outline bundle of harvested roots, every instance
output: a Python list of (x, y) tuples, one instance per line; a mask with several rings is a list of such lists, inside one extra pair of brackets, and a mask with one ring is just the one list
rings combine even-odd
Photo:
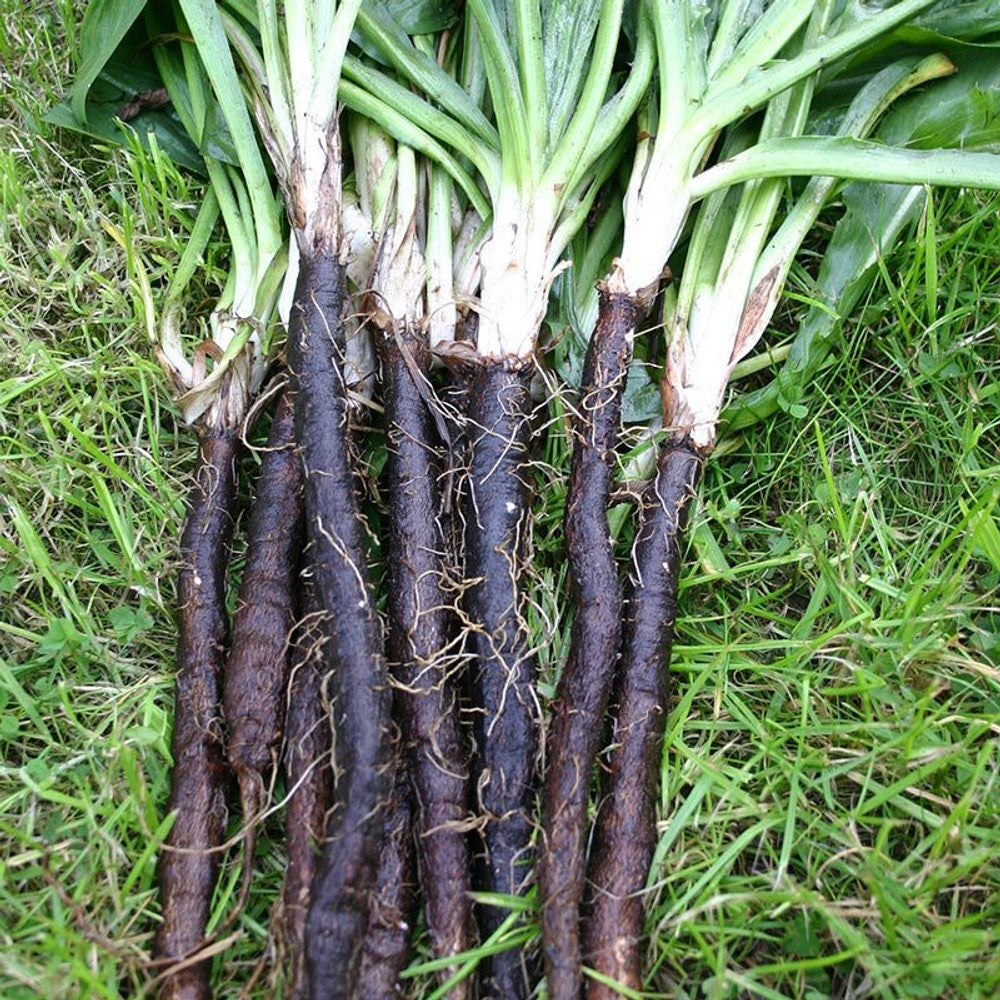
[[(288, 861), (273, 926), (282, 996), (375, 999), (398, 994), (418, 925), (424, 926), (439, 997), (518, 1000), (537, 989), (528, 889), (537, 874), (546, 994), (553, 1000), (599, 999), (642, 989), (643, 894), (655, 846), (655, 800), (685, 526), (734, 368), (764, 335), (797, 250), (845, 179), (1000, 187), (1000, 158), (991, 153), (907, 150), (869, 139), (889, 107), (912, 89), (954, 71), (947, 56), (884, 45), (891, 32), (932, 5), (930, 0), (900, 0), (863, 15), (838, 3), (640, 3), (634, 11), (620, 0), (472, 0), (459, 12), (437, 2), (336, 0), (179, 0), (176, 8), (95, 2), (88, 11), (86, 68), (74, 90), (73, 110), (85, 120), (87, 92), (102, 64), (142, 51), (158, 75), (157, 101), (128, 100), (128, 118), (172, 114), (209, 185), (160, 311), (142, 257), (125, 241), (145, 318), (183, 417), (198, 431), (198, 455), (182, 543), (170, 830), (160, 855), (161, 914), (153, 959), (165, 998), (208, 998), (218, 938), (252, 900), (258, 838), (283, 800)], [(539, 630), (530, 624), (533, 462), (541, 443), (547, 320), (558, 336), (576, 337), (576, 356), (557, 368), (569, 381), (571, 457), (564, 517), (573, 622), (540, 766), (542, 719), (535, 674)], [(630, 559), (621, 551), (609, 513), (620, 468), (622, 419), (639, 352), (662, 379), (651, 473), (640, 494)], [(222, 215), (230, 277), (189, 362), (180, 305)], [(273, 404), (246, 526), (246, 556), (231, 624), (226, 610), (242, 448), (267, 405)], [(228, 799), (239, 805), (240, 892), (228, 918), (211, 907), (227, 833)], [(594, 766), (609, 730), (612, 749), (598, 800)], [(622, 211), (613, 205), (621, 166), (632, 167)], [(669, 297), (658, 294), (668, 261), (681, 278)], [(587, 813), (599, 801), (588, 860)]]

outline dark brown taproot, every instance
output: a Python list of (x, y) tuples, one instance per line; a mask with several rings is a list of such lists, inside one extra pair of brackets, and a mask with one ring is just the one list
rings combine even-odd
[(410, 780), (405, 766), (400, 759), (389, 803), (385, 810), (375, 891), (369, 916), (361, 965), (359, 996), (365, 1000), (393, 1000), (401, 996), (400, 975), (408, 961), (411, 949), (411, 937), (417, 902), (415, 880), (413, 816), (411, 806)]
[(204, 431), (200, 436), (198, 460), (181, 542), (181, 565), (178, 583), (179, 617), (175, 712), (172, 744), (173, 766), (168, 811), (177, 814), (159, 859), (158, 870), (162, 918), (153, 946), (156, 960), (167, 963), (160, 994), (162, 1000), (207, 1000), (210, 996), (210, 959), (190, 961), (203, 946), (227, 816), (225, 797), (226, 774), (219, 692), (226, 651), (225, 577), (233, 524), (238, 438), (233, 430)]
[(291, 634), (295, 618), (294, 599), (295, 580), (301, 541), (301, 463), (294, 444), (294, 419), (289, 395), (282, 393), (274, 410), (267, 446), (262, 459), (247, 534), (247, 553), (233, 625), (231, 646), (223, 682), (223, 706), (228, 733), (227, 756), (238, 782), (245, 831), (242, 901), (246, 898), (252, 876), (257, 828), (268, 776), (279, 752), (285, 715)]
[[(482, 849), (475, 888), (512, 895), (522, 894), (531, 873), (530, 841), (534, 809), (534, 784), (537, 748), (537, 709), (534, 690), (534, 658), (525, 614), (530, 532), (530, 504), (527, 463), (530, 432), (530, 366), (487, 360), (475, 372), (469, 390), (466, 420), (471, 462), (466, 485), (465, 571), (469, 585), (467, 609), (472, 628), (471, 645), (475, 658), (473, 672), (478, 807), (483, 828)], [(485, 958), (479, 966), (479, 995), (482, 1000), (519, 1000), (531, 990), (523, 955), (513, 948)], [(481, 940), (485, 941), (509, 914), (503, 907), (480, 906), (478, 913)]]
[[(588, 873), (591, 890), (590, 908), (584, 923), (584, 962), (605, 976), (631, 990), (640, 991), (645, 888), (656, 840), (655, 803), (660, 772), (663, 717), (668, 691), (668, 672), (676, 615), (682, 539), (688, 510), (700, 476), (703, 458), (685, 435), (667, 441), (659, 458), (656, 473), (643, 494), (640, 520), (633, 548), (630, 595), (626, 607), (621, 661), (618, 675), (611, 762), (607, 793), (598, 813), (595, 834), (595, 853)], [(593, 979), (588, 979), (585, 990), (586, 1000), (612, 1000), (621, 994)]]
[(565, 515), (565, 532), (575, 603), (569, 657), (561, 675), (546, 743), (548, 769), (542, 793), (542, 846), (538, 863), (543, 943), (547, 985), (551, 1000), (578, 1000), (581, 988), (580, 910), (585, 882), (585, 840), (588, 796), (621, 639), (622, 595), (608, 522), (615, 445), (620, 427), (622, 399), (639, 309), (633, 299), (623, 294), (611, 294), (601, 288), (598, 321), (587, 350), (573, 428), (573, 452)]
[[(468, 776), (460, 729), (453, 630), (454, 588), (447, 579), (453, 563), (451, 532), (442, 509), (441, 483), (445, 474), (443, 448), (429, 398), (430, 350), (413, 334), (402, 337), (379, 334), (388, 437), (387, 483), (389, 512), (387, 595), (388, 630), (387, 653), (397, 684), (396, 700), (407, 766), (413, 783), (419, 868), (425, 919), (435, 957), (445, 957), (466, 951), (471, 945), (470, 860), (467, 834), (461, 825), (468, 817)], [(468, 997), (467, 981), (448, 993), (452, 1000)]]
[(309, 994), (305, 955), (305, 932), (310, 892), (317, 868), (326, 815), (332, 792), (328, 714), (324, 706), (321, 670), (324, 637), (323, 612), (308, 581), (300, 579), (297, 587), (300, 612), (295, 629), (291, 671), (289, 679), (283, 759), (283, 768), (287, 795), (286, 832), (287, 862), (282, 887), (276, 934), (289, 986), (282, 994), (288, 1000), (306, 1000)]
[(302, 457), (309, 566), (328, 628), (324, 650), (324, 673), (331, 693), (337, 776), (335, 802), (327, 823), (321, 862), (312, 888), (306, 932), (306, 951), (312, 1000), (347, 1000), (356, 996), (362, 946), (376, 870), (383, 806), (388, 797), (388, 736), (389, 698), (382, 632), (369, 579), (366, 534), (360, 507), (360, 485), (351, 458), (348, 430), (349, 407), (344, 374), (345, 333), (343, 323), (345, 273), (334, 252), (303, 253), (291, 314), (286, 356), (293, 379), (296, 436)]

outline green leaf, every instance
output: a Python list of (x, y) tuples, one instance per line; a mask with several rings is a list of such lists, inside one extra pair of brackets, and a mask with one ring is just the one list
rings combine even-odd
[(802, 321), (785, 364), (773, 382), (734, 401), (721, 416), (727, 431), (735, 431), (751, 425), (782, 409), (794, 416), (806, 415), (798, 403), (805, 385), (817, 372), (831, 349), (843, 318), (850, 314), (870, 286), (877, 271), (878, 262), (895, 244), (901, 235), (918, 217), (926, 196), (924, 188), (893, 185), (854, 184), (845, 189), (843, 197), (847, 210), (835, 229), (825, 253), (817, 280), (816, 301)]
[(179, 0), (186, 21), (193, 37), (235, 147), (251, 201), (259, 240), (273, 245), (261, 245), (258, 252), (269, 261), (277, 250), (280, 240), (277, 235), (273, 192), (234, 62), (219, 10), (213, 0)]
[(576, 107), (583, 76), (588, 64), (592, 42), (598, 23), (601, 6), (600, 0), (549, 0), (542, 3), (543, 45), (550, 143), (562, 135)]
[(458, 9), (453, 0), (367, 0), (365, 7), (374, 10), (381, 9), (399, 25), (407, 34), (414, 35), (433, 34), (453, 26), (458, 21)]
[(902, 184), (921, 184), (962, 187), (1000, 188), (1000, 155), (988, 152), (945, 149), (922, 150), (891, 147), (883, 143), (844, 137), (809, 136), (798, 138), (775, 138), (760, 143), (748, 150), (703, 172), (692, 181), (691, 189), (693, 197), (700, 198), (730, 184), (763, 177), (812, 176), (836, 176), (840, 178)]
[(84, 15), (80, 30), (80, 66), (70, 93), (70, 106), (78, 124), (83, 125), (87, 120), (87, 97), (90, 89), (144, 8), (146, 0), (91, 0)]
[[(149, 8), (149, 22), (133, 24), (88, 90), (85, 119), (81, 121), (74, 113), (69, 100), (53, 108), (45, 117), (46, 122), (121, 146), (129, 146), (131, 134), (136, 135), (144, 148), (149, 149), (151, 132), (160, 151), (178, 166), (200, 175), (206, 175), (203, 155), (237, 166), (236, 151), (216, 103), (212, 101), (206, 116), (207, 123), (194, 127), (188, 83), (179, 52), (180, 43), (176, 38), (150, 45), (150, 37), (171, 31), (174, 25), (159, 18), (157, 9)], [(165, 107), (142, 110), (124, 128), (118, 119), (123, 107), (139, 94), (155, 90), (167, 86), (173, 102)], [(199, 151), (199, 134), (204, 151)]]
[(125, 605), (113, 608), (109, 613), (109, 619), (116, 636), (121, 642), (126, 643), (133, 641), (135, 637), (151, 628), (154, 623), (152, 616), (146, 611), (140, 608), (136, 609)]
[(902, 101), (885, 120), (879, 131), (881, 140), (893, 145), (907, 145), (924, 148), (954, 146), (967, 149), (1000, 146), (1000, 60), (995, 53), (968, 52), (961, 56), (956, 75)]
[(395, 109), (346, 79), (340, 78), (339, 97), (347, 108), (369, 118), (399, 142), (426, 156), (446, 169), (460, 186), (480, 215), (485, 218), (490, 215), (489, 204), (467, 172), (450, 152), (410, 120)]
[(916, 51), (944, 51), (955, 59), (960, 53), (978, 47), (1000, 47), (1000, 0), (964, 0), (964, 2), (940, 2), (912, 20), (879, 37), (842, 64), (836, 71), (867, 74), (877, 69), (878, 65)]
[(378, 57), (386, 59), (400, 75), (413, 84), (469, 131), (478, 136), (493, 148), (499, 148), (499, 138), (495, 129), (477, 105), (456, 81), (432, 59), (415, 47), (405, 31), (390, 15), (383, 4), (374, 4), (369, 8), (366, 4), (359, 13), (356, 25), (358, 31)]
[(149, 149), (151, 132), (160, 149), (175, 164), (199, 175), (205, 175), (204, 161), (197, 148), (192, 142), (175, 112), (168, 109), (141, 112), (130, 124), (124, 126), (119, 123), (117, 113), (121, 106), (140, 91), (127, 91), (99, 77), (90, 89), (87, 105), (88, 122), (82, 126), (73, 111), (69, 99), (57, 105), (46, 114), (44, 121), (120, 146), (128, 145), (127, 133), (133, 131), (145, 149)]
[(535, 179), (530, 176), (530, 166), (533, 159), (524, 103), (512, 41), (516, 36), (499, 16), (507, 8), (501, 4), (501, 10), (490, 0), (469, 0), (469, 10), (477, 26), (500, 136), (504, 175), (519, 185), (524, 195), (528, 194)]

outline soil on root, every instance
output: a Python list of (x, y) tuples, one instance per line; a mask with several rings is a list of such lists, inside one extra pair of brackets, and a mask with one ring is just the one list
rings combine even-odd
[[(178, 964), (202, 948), (227, 818), (225, 798), (226, 769), (224, 760), (219, 690), (226, 653), (225, 575), (232, 531), (238, 442), (234, 431), (206, 432), (200, 437), (198, 461), (181, 543), (181, 566), (178, 584), (179, 618), (175, 714), (172, 744), (173, 765), (168, 811), (177, 815), (161, 853), (158, 866), (162, 919), (154, 941), (155, 958)], [(161, 1000), (207, 1000), (210, 996), (210, 958), (166, 973), (160, 992)]]
[[(470, 455), (465, 514), (465, 572), (468, 580), (467, 613), (472, 626), (471, 645), (474, 656), (475, 733), (478, 776), (476, 792), (484, 833), (476, 889), (514, 895), (522, 893), (531, 871), (529, 847), (534, 809), (534, 783), (537, 748), (537, 707), (533, 691), (535, 668), (524, 611), (527, 596), (521, 586), (529, 557), (530, 507), (526, 468), (530, 435), (530, 369), (489, 361), (478, 368), (468, 389), (467, 426)], [(522, 954), (512, 949), (487, 958), (480, 965), (480, 997), (516, 1000), (529, 992), (529, 977)], [(509, 914), (501, 907), (481, 906), (478, 913), (481, 939), (489, 937)]]
[[(655, 805), (660, 767), (664, 709), (669, 687), (668, 672), (675, 620), (682, 542), (687, 513), (701, 473), (703, 457), (684, 436), (666, 443), (654, 476), (643, 495), (640, 521), (633, 549), (631, 592), (626, 608), (621, 664), (616, 688), (613, 745), (607, 793), (599, 811), (595, 832), (595, 852), (590, 869), (591, 901), (584, 927), (585, 963), (631, 990), (641, 990), (641, 943), (644, 921), (643, 894), (655, 845)], [(621, 994), (591, 978), (584, 989), (587, 1000), (613, 1000)]]
[(291, 313), (287, 353), (293, 380), (296, 434), (303, 462), (308, 556), (313, 581), (330, 626), (324, 648), (324, 675), (329, 677), (337, 755), (336, 802), (327, 824), (323, 855), (312, 890), (306, 933), (306, 951), (312, 1000), (345, 1000), (356, 995), (362, 945), (375, 877), (383, 807), (389, 792), (387, 729), (390, 701), (381, 628), (368, 575), (366, 533), (360, 510), (360, 485), (352, 464), (348, 434), (349, 404), (343, 375), (345, 271), (333, 254), (303, 255)]
[(599, 318), (586, 355), (574, 428), (574, 445), (565, 516), (566, 545), (571, 570), (575, 608), (569, 656), (561, 676), (546, 745), (548, 770), (542, 796), (542, 850), (538, 865), (546, 978), (551, 1000), (577, 1000), (581, 987), (580, 911), (585, 881), (585, 839), (588, 796), (621, 638), (622, 595), (608, 522), (608, 509), (613, 478), (614, 449), (620, 428), (623, 391), (639, 309), (631, 297), (601, 291)]

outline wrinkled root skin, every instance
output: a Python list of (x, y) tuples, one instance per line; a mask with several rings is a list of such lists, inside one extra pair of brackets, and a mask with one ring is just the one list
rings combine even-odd
[[(473, 626), (475, 729), (479, 775), (477, 789), (479, 808), (485, 823), (478, 889), (508, 894), (521, 894), (530, 874), (529, 844), (534, 810), (533, 782), (537, 749), (537, 712), (533, 692), (535, 666), (524, 615), (525, 593), (522, 588), (528, 556), (530, 508), (525, 466), (530, 435), (530, 368), (488, 361), (476, 372), (469, 389), (467, 416), (470, 457), (466, 519), (466, 576), (471, 582), (466, 608)], [(480, 966), (480, 1000), (518, 1000), (530, 992), (523, 956), (512, 949), (485, 959)], [(502, 908), (482, 906), (478, 914), (481, 940), (487, 940), (509, 913)]]
[(283, 767), (289, 798), (286, 815), (287, 863), (282, 888), (278, 935), (289, 982), (283, 996), (290, 1000), (307, 1000), (309, 990), (305, 959), (306, 920), (311, 887), (318, 864), (318, 847), (322, 842), (326, 814), (332, 791), (332, 778), (329, 765), (329, 732), (328, 717), (323, 704), (321, 669), (322, 655), (323, 615), (311, 586), (300, 585), (302, 617), (295, 630), (287, 703)]
[(351, 463), (348, 434), (348, 399), (343, 376), (344, 338), (344, 270), (333, 254), (303, 255), (290, 320), (287, 354), (293, 380), (296, 434), (303, 463), (308, 556), (314, 584), (330, 625), (324, 650), (324, 672), (332, 695), (338, 776), (335, 807), (328, 821), (322, 858), (312, 890), (305, 936), (311, 1000), (345, 1000), (356, 996), (363, 938), (376, 869), (383, 808), (389, 792), (387, 727), (390, 701), (381, 628), (368, 576), (366, 535), (360, 508), (360, 486)]
[[(644, 921), (643, 894), (655, 845), (655, 806), (660, 768), (664, 710), (669, 687), (668, 673), (675, 618), (682, 542), (689, 506), (700, 478), (704, 458), (684, 435), (667, 443), (659, 459), (656, 475), (644, 493), (639, 527), (633, 549), (631, 593), (626, 610), (608, 794), (599, 811), (595, 836), (596, 852), (590, 868), (591, 906), (584, 928), (585, 961), (588, 965), (631, 990), (641, 990), (641, 943)], [(614, 1000), (621, 994), (589, 978), (584, 989), (587, 1000)]]
[[(180, 962), (203, 946), (212, 893), (220, 859), (217, 849), (223, 839), (227, 816), (225, 797), (226, 768), (223, 755), (222, 724), (219, 699), (226, 644), (225, 574), (233, 525), (232, 511), (235, 498), (237, 440), (235, 432), (203, 433), (188, 514), (181, 540), (181, 567), (178, 584), (179, 618), (175, 716), (172, 749), (174, 763), (168, 811), (177, 815), (160, 856), (158, 870), (162, 915), (154, 946), (156, 959)], [(161, 1000), (208, 1000), (211, 960), (203, 960), (166, 976), (160, 991)]]
[(401, 995), (400, 976), (410, 957), (410, 940), (416, 905), (414, 850), (410, 782), (406, 768), (400, 760), (388, 807), (385, 811), (376, 887), (368, 921), (361, 966), (359, 997), (365, 1000), (393, 1000)]
[(283, 393), (276, 406), (261, 467), (247, 535), (247, 555), (233, 627), (232, 643), (223, 685), (223, 705), (229, 736), (227, 748), (229, 763), (237, 777), (247, 833), (244, 864), (247, 881), (252, 871), (257, 817), (262, 804), (266, 776), (275, 762), (283, 730), (289, 662), (289, 643), (295, 615), (293, 590), (301, 538), (301, 463), (294, 445), (294, 419), (289, 395)]
[(601, 291), (598, 323), (588, 347), (577, 408), (574, 446), (565, 517), (566, 542), (576, 606), (568, 660), (561, 676), (547, 740), (548, 771), (542, 795), (542, 850), (538, 863), (543, 943), (547, 984), (551, 1000), (578, 1000), (582, 982), (579, 924), (585, 877), (585, 838), (588, 796), (621, 638), (622, 595), (608, 522), (608, 509), (613, 475), (614, 449), (620, 426), (623, 391), (639, 309), (632, 297)]
[[(454, 679), (448, 677), (453, 595), (444, 592), (450, 563), (450, 533), (441, 513), (442, 446), (429, 404), (419, 390), (417, 379), (425, 377), (430, 367), (429, 352), (416, 336), (379, 335), (388, 435), (388, 506), (392, 513), (388, 542), (388, 656), (399, 685), (396, 698), (406, 758), (413, 784), (420, 874), (426, 923), (436, 958), (465, 952), (471, 945), (470, 862), (467, 834), (459, 827), (468, 814), (468, 783)], [(447, 994), (454, 1000), (468, 997), (468, 980)]]

